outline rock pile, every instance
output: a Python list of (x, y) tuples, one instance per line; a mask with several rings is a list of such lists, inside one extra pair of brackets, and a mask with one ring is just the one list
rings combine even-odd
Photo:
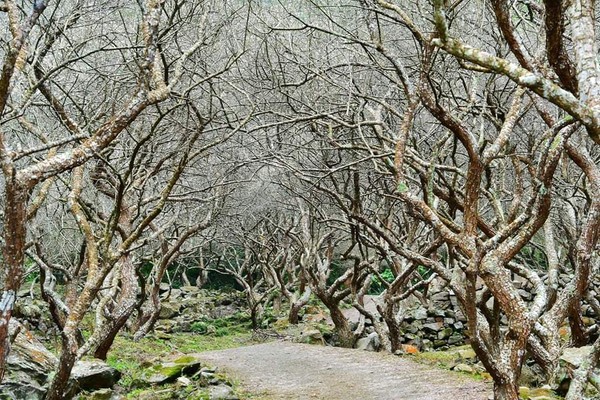
[[(14, 400), (28, 399), (33, 400), (43, 399), (48, 389), (52, 375), (58, 364), (58, 358), (45, 348), (42, 343), (37, 340), (28, 329), (12, 317), (10, 324), (10, 332), (13, 339), (10, 353), (8, 360), (7, 373), (0, 387), (0, 398)], [(80, 361), (75, 365), (69, 386), (70, 397), (83, 390), (90, 391), (105, 388), (109, 388), (116, 384), (121, 375), (118, 371), (99, 360)]]
[[(406, 311), (400, 316), (401, 343), (412, 346), (420, 351), (443, 350), (468, 343), (468, 338), (465, 331), (466, 327), (466, 319), (458, 306), (456, 296), (446, 290), (440, 290), (431, 296), (427, 307), (420, 304), (404, 307)], [(367, 320), (367, 326), (365, 330), (365, 336), (358, 340), (354, 347), (375, 352), (379, 349), (379, 341), (372, 327)]]
[[(211, 400), (236, 400), (240, 397), (235, 394), (231, 384), (218, 375), (216, 369), (205, 366), (196, 355), (191, 354), (175, 357), (167, 361), (162, 361), (148, 367), (142, 377), (138, 385), (142, 387), (151, 386), (148, 390), (141, 392), (137, 398), (150, 400), (156, 398), (156, 393), (161, 393), (161, 398), (177, 399), (190, 398), (207, 398)], [(176, 385), (166, 386), (160, 386), (174, 382)]]
[[(455, 295), (446, 288), (442, 288), (429, 295), (427, 306), (419, 304), (403, 307), (408, 311), (403, 312), (400, 325), (402, 333), (401, 342), (416, 346), (420, 351), (443, 350), (455, 346), (469, 343), (468, 334), (466, 330), (466, 319), (460, 308)], [(600, 332), (600, 328), (594, 329), (592, 325), (596, 323), (600, 318), (589, 304), (584, 301), (582, 305), (583, 320), (590, 332)], [(513, 283), (521, 297), (527, 302), (533, 301), (532, 287), (530, 283), (516, 276)], [(369, 327), (365, 332), (365, 337), (359, 340), (361, 347), (367, 347), (371, 349), (373, 345), (365, 346), (366, 337), (374, 331)], [(593, 283), (593, 288), (600, 288), (600, 278)], [(565, 285), (568, 281), (567, 277), (563, 277), (560, 284)], [(483, 284), (478, 284), (478, 296), (483, 289)], [(593, 294), (600, 293), (599, 289), (592, 289)], [(492, 308), (492, 298), (487, 305)], [(590, 339), (595, 339), (594, 334)], [(504, 319), (501, 323), (507, 323)]]
[(465, 344), (467, 341), (465, 334), (466, 319), (460, 310), (456, 302), (455, 296), (447, 292), (438, 292), (432, 296), (429, 307), (419, 306), (408, 311), (401, 324), (402, 336), (402, 342), (408, 344), (413, 345), (424, 351), (435, 349), (446, 349), (450, 347)]
[[(161, 287), (161, 297), (162, 301), (159, 319), (155, 327), (155, 331), (164, 333), (185, 332), (192, 332), (203, 328), (198, 324), (202, 321), (211, 320), (229, 317), (234, 315), (245, 308), (244, 300), (241, 292), (214, 292), (199, 288), (195, 286), (184, 286), (180, 288), (170, 289), (167, 284)], [(206, 329), (211, 329), (207, 325)]]

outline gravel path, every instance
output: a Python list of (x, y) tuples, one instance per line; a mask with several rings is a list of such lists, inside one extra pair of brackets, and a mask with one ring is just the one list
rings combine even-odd
[(302, 400), (306, 399), (349, 400), (486, 400), (491, 392), (490, 387), (484, 383), (471, 380), (466, 376), (426, 366), (393, 355), (330, 347), (282, 342), (273, 342), (220, 351), (195, 354), (209, 364), (221, 368), (243, 382), (244, 387), (253, 392), (268, 392), (270, 398), (277, 399)]

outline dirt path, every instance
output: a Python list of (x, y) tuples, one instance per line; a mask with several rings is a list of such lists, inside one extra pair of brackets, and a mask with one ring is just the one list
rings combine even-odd
[(202, 353), (196, 355), (211, 365), (219, 367), (240, 380), (247, 389), (253, 392), (268, 392), (270, 398), (277, 399), (302, 400), (307, 399), (348, 400), (486, 400), (491, 392), (489, 386), (484, 383), (474, 381), (462, 375), (425, 366), (393, 355), (338, 348), (282, 342), (272, 342), (263, 344), (227, 350)]

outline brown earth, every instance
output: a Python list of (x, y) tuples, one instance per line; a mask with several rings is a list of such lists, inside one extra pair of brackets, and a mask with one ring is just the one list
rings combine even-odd
[(201, 353), (195, 355), (209, 364), (220, 368), (241, 381), (244, 388), (255, 393), (268, 393), (267, 398), (282, 400), (324, 399), (331, 400), (487, 400), (492, 391), (488, 384), (474, 380), (467, 376), (419, 364), (407, 359), (388, 354), (367, 352), (357, 350), (282, 342), (272, 342), (263, 344), (226, 350)]

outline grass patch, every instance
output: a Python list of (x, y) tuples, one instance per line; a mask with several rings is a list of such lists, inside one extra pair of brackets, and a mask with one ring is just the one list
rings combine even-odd
[(456, 361), (460, 359), (457, 353), (453, 352), (439, 351), (431, 351), (415, 354), (413, 357), (415, 360), (429, 365), (452, 366)]
[(191, 330), (196, 333), (220, 337), (239, 334), (251, 330), (251, 320), (249, 314), (245, 312), (238, 312), (238, 313), (225, 317), (217, 319), (202, 318), (191, 325)]
[(128, 337), (120, 336), (116, 338), (113, 346), (108, 355), (107, 363), (121, 372), (122, 376), (119, 384), (128, 390), (134, 390), (146, 369), (160, 360), (164, 361), (175, 354), (186, 353), (191, 353), (232, 348), (251, 343), (251, 332), (246, 332), (223, 336), (202, 335), (191, 333), (180, 333), (171, 335), (167, 338), (158, 338), (151, 336), (146, 337), (137, 342)]

